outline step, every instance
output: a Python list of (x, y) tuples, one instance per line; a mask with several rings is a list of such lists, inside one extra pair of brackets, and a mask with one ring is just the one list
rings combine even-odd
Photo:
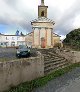
[(50, 69), (54, 70), (60, 67), (63, 68), (61, 67), (65, 67), (63, 66), (70, 64), (67, 62), (54, 66), (52, 66), (50, 67), (45, 69), (44, 67), (44, 71), (50, 70)]
[[(48, 52), (49, 55), (57, 56), (58, 57), (62, 57), (56, 53), (50, 52)], [(63, 58), (64, 58), (64, 57), (63, 56)]]
[(59, 55), (57, 53), (49, 52), (47, 52), (51, 55)]
[(45, 67), (52, 65), (50, 66), (55, 65), (65, 62), (67, 62), (65, 58), (64, 60), (60, 61), (52, 62), (53, 63), (44, 64)]
[(49, 59), (54, 61), (57, 60), (55, 61), (60, 60), (66, 59), (61, 57), (62, 58), (57, 57), (59, 58), (51, 58)]
[(41, 54), (46, 57), (50, 57), (50, 55), (49, 54), (45, 55), (47, 54)]
[(55, 60), (50, 60), (44, 61), (44, 64), (47, 64), (51, 63), (52, 65), (52, 63), (64, 60), (65, 59), (55, 59), (57, 60), (53, 59)]
[(53, 68), (52, 67), (48, 69), (44, 70), (45, 75), (52, 73), (52, 72), (57, 70), (60, 69), (61, 69), (69, 65), (70, 64), (67, 63), (63, 64), (59, 66), (57, 66)]
[(50, 56), (44, 56), (44, 59), (48, 59), (52, 57)]
[(59, 69), (61, 69), (61, 67), (60, 67), (56, 69), (50, 69), (46, 71), (44, 71), (44, 74), (47, 75)]
[[(51, 56), (50, 54), (49, 57), (51, 57), (51, 58), (61, 58), (61, 57), (60, 57), (56, 55), (56, 56)], [(45, 56), (46, 59), (47, 55)], [(63, 57), (62, 58), (63, 58)]]
[(60, 57), (54, 57), (48, 56), (50, 57), (45, 56), (44, 58), (45, 60), (49, 60), (60, 59), (64, 59), (66, 58)]
[(44, 70), (48, 69), (53, 68), (53, 69), (57, 67), (64, 66), (64, 64), (68, 64), (68, 62), (62, 62), (58, 64), (56, 64), (48, 65), (44, 67)]

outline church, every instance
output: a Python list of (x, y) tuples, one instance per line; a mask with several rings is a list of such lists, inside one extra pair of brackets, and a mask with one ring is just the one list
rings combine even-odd
[(45, 0), (41, 0), (41, 5), (38, 6), (38, 18), (32, 21), (31, 22), (32, 28), (32, 32), (28, 34), (27, 33), (26, 40), (26, 44), (28, 45), (32, 45), (32, 48), (54, 48), (52, 47), (60, 45), (61, 47), (61, 43), (62, 44), (60, 40), (60, 36), (54, 33), (53, 30), (55, 22), (53, 20), (49, 19), (48, 20), (47, 13), (48, 6), (45, 6), (44, 1)]

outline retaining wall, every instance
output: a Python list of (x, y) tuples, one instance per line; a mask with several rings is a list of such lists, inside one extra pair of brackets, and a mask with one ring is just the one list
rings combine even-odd
[(7, 62), (0, 62), (0, 92), (5, 91), (3, 90), (8, 90), (10, 87), (15, 86), (21, 83), (32, 80), (36, 78), (44, 76), (44, 57), (40, 55), (40, 53), (38, 53), (39, 55), (36, 57), (27, 58), (23, 59), (19, 59)]
[(80, 51), (75, 51), (63, 50), (64, 51), (57, 50), (56, 52), (61, 56), (65, 57), (67, 59), (72, 63), (76, 63), (80, 62)]

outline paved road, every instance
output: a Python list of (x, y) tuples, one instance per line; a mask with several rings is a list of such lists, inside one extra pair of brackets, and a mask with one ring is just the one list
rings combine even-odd
[(33, 92), (80, 92), (80, 68), (75, 68), (77, 69), (74, 69), (70, 72), (64, 75), (62, 75), (62, 76), (55, 79), (47, 83), (44, 87), (38, 88), (33, 90)]

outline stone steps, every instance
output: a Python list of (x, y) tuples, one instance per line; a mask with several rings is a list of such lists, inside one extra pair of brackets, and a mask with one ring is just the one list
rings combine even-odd
[(56, 65), (67, 61), (65, 59), (61, 61), (59, 60), (60, 61), (51, 62), (46, 64), (46, 63), (43, 64), (46, 66), (55, 64), (53, 65)]
[(50, 66), (50, 67), (46, 69), (44, 67), (44, 71), (45, 75), (50, 74), (52, 72), (65, 67), (69, 64), (67, 63), (62, 63), (64, 64), (60, 64), (55, 66)]
[(44, 68), (45, 70), (49, 68), (49, 67), (53, 68), (51, 67), (55, 68), (55, 67), (63, 65), (69, 63), (65, 61), (60, 61), (62, 62), (57, 62), (49, 64), (46, 64)]
[(45, 56), (44, 58), (45, 60), (50, 58), (51, 60), (51, 58), (54, 59), (62, 58), (64, 57), (52, 56)]
[(48, 62), (52, 61), (56, 62), (54, 61), (64, 60), (66, 58), (61, 57), (57, 57), (53, 58), (55, 57), (49, 57), (51, 58), (47, 57), (45, 58), (44, 56), (44, 62)]
[(52, 60), (44, 61), (44, 65), (49, 64), (51, 64), (57, 62), (64, 61), (66, 59), (57, 59), (55, 60), (56, 59)]
[(63, 57), (62, 57), (56, 53), (55, 54), (54, 49), (44, 49), (46, 50), (42, 49), (40, 50), (39, 50), (42, 54), (44, 57), (44, 74), (46, 75), (54, 71), (65, 67), (69, 65), (69, 61), (67, 60)]

